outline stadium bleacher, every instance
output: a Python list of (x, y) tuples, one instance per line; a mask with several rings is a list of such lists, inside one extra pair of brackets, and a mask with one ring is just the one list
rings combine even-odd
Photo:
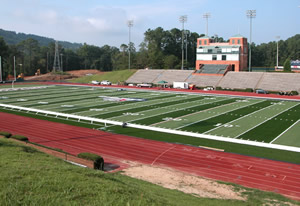
[(173, 84), (173, 82), (185, 82), (188, 77), (195, 71), (193, 70), (164, 70), (153, 82), (153, 83), (157, 83), (161, 81), (167, 81), (169, 85), (170, 84)]
[(201, 69), (196, 71), (196, 73), (205, 74), (224, 74), (228, 66), (229, 65), (223, 64), (225, 65), (221, 64), (219, 65), (217, 64), (206, 64), (202, 66)]
[(219, 83), (218, 86), (223, 88), (242, 89), (250, 88), (252, 89), (256, 88), (257, 85), (262, 77), (264, 73), (262, 72), (250, 72), (252, 73), (246, 72), (227, 72), (227, 74), (222, 79)]
[[(204, 87), (209, 86), (226, 88), (235, 89), (244, 89), (248, 88), (255, 89), (262, 89), (268, 91), (296, 91), (300, 92), (300, 73), (284, 73), (262, 72), (228, 72), (224, 75), (193, 75), (194, 70), (138, 70), (135, 74), (130, 77), (126, 82), (135, 84), (140, 83), (152, 83), (156, 84), (160, 81), (166, 81), (170, 86), (174, 81), (185, 82), (196, 85), (198, 87)], [(221, 68), (219, 66), (219, 71)]]
[(267, 91), (296, 91), (300, 92), (300, 74), (298, 73), (264, 73), (264, 74), (260, 82), (256, 87)]
[(224, 76), (213, 76), (197, 75), (193, 75), (186, 81), (197, 86), (198, 87), (204, 87), (209, 86), (216, 87), (218, 83), (223, 77)]

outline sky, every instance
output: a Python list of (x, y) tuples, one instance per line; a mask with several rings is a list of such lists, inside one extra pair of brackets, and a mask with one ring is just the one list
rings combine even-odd
[(250, 20), (246, 15), (246, 10), (256, 10), (256, 18), (252, 19), (252, 41), (257, 44), (266, 43), (277, 40), (275, 36), (280, 36), (283, 40), (300, 33), (300, 0), (197, 0), (91, 0), (0, 0), (0, 28), (6, 30), (38, 35), (56, 39), (62, 41), (67, 41), (79, 43), (85, 43), (98, 46), (108, 45), (118, 47), (122, 44), (128, 44), (129, 40), (129, 29), (127, 25), (127, 20), (133, 20), (133, 26), (131, 29), (131, 40), (137, 48), (144, 38), (144, 32), (161, 26), (165, 31), (174, 28), (182, 29), (182, 25), (179, 21), (179, 17), (183, 15), (187, 15), (187, 21), (184, 26), (188, 30), (202, 34), (206, 34), (206, 20), (202, 15), (209, 12), (211, 16), (208, 20), (208, 35), (213, 36), (216, 34), (220, 37), (227, 39), (234, 35), (239, 34), (249, 39), (250, 33)]

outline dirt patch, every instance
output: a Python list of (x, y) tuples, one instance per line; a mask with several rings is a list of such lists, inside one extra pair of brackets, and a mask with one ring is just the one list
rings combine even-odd
[(102, 74), (103, 72), (96, 70), (75, 70), (71, 71), (66, 71), (67, 74), (63, 75), (54, 74), (50, 73), (44, 74), (37, 76), (32, 76), (24, 77), (25, 80), (45, 81), (60, 80), (76, 78), (87, 75)]
[(67, 73), (72, 74), (70, 75), (76, 76), (78, 77), (87, 75), (91, 74), (95, 75), (93, 74), (100, 74), (105, 73), (98, 70), (94, 70), (96, 69), (92, 70), (79, 70), (67, 71)]
[(246, 200), (246, 197), (242, 196), (241, 193), (242, 191), (239, 192), (235, 191), (233, 186), (217, 183), (217, 182), (200, 177), (191, 175), (168, 168), (162, 168), (154, 166), (137, 164), (135, 163), (128, 163), (126, 164), (131, 164), (131, 167), (123, 170), (125, 175), (135, 178), (143, 180), (162, 186), (166, 188), (179, 190), (185, 193), (188, 193), (200, 197), (212, 198), (223, 199), (227, 199)]

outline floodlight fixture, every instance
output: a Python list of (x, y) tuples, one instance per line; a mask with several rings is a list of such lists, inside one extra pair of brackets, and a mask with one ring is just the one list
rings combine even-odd
[(278, 42), (280, 38), (280, 36), (278, 36), (274, 37), (277, 39), (277, 52), (276, 65), (276, 69), (278, 69), (279, 53)]
[(211, 18), (211, 14), (208, 12), (203, 14), (203, 18), (207, 19), (206, 20), (206, 36), (208, 36), (208, 19)]
[(128, 60), (128, 68), (130, 71), (131, 63), (131, 27), (133, 27), (133, 20), (128, 20), (127, 23), (127, 25), (129, 29), (129, 37), (128, 52), (129, 53)]
[(187, 22), (187, 15), (183, 15), (179, 17), (179, 22), (182, 23), (182, 61), (181, 70), (183, 70), (184, 66), (184, 23)]
[(250, 20), (250, 35), (249, 50), (249, 72), (251, 72), (251, 52), (252, 36), (252, 19), (256, 17), (256, 10), (248, 10), (246, 11), (246, 15)]

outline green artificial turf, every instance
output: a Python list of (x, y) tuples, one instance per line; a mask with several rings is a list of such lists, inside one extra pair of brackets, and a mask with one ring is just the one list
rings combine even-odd
[(262, 101), (264, 102), (259, 102), (255, 104), (240, 108), (235, 110), (206, 120), (195, 123), (185, 127), (182, 127), (181, 130), (183, 130), (201, 133), (205, 132), (212, 129), (216, 127), (215, 125), (218, 124), (224, 124), (256, 111), (271, 105), (272, 101)]
[(298, 121), (300, 112), (300, 105), (296, 105), (296, 106), (280, 114), (266, 122), (253, 129), (246, 133), (238, 137), (240, 138), (254, 140), (268, 142), (270, 142), (279, 135), (286, 130), (286, 129), (297, 121)]
[(161, 122), (163, 118), (169, 117), (174, 118), (189, 114), (193, 111), (196, 112), (216, 107), (222, 105), (228, 104), (236, 101), (236, 99), (232, 98), (234, 99), (228, 99), (216, 102), (204, 104), (205, 105), (199, 105), (191, 107), (187, 109), (180, 109), (176, 111), (173, 111), (151, 117), (145, 118), (140, 120), (132, 121), (132, 123), (142, 124), (146, 125), (150, 125), (159, 122)]

